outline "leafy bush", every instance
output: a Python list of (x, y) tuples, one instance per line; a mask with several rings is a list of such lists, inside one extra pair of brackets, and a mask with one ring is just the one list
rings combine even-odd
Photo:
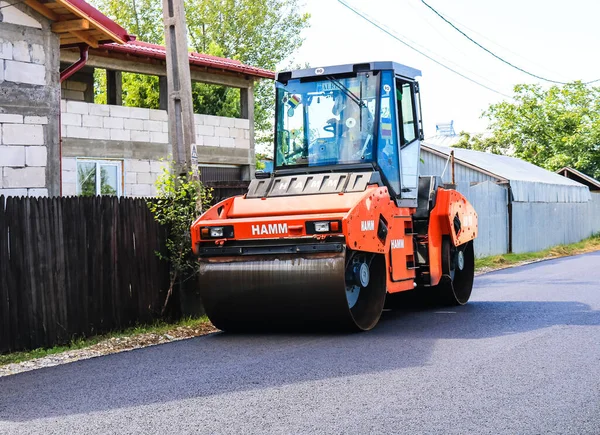
[(168, 166), (164, 167), (163, 171), (156, 181), (157, 197), (147, 203), (156, 220), (167, 229), (166, 253), (157, 252), (158, 257), (170, 263), (170, 284), (162, 311), (164, 312), (176, 283), (180, 283), (194, 276), (197, 271), (196, 263), (191, 251), (191, 241), (190, 226), (194, 221), (210, 203), (212, 199), (212, 190), (205, 187), (199, 180), (194, 178), (192, 173), (177, 175), (174, 164), (172, 161)]

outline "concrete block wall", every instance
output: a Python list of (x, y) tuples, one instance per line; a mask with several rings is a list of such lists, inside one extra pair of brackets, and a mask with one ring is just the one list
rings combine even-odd
[(59, 37), (50, 31), (50, 22), (31, 9), (20, 3), (12, 6), (6, 2), (0, 1), (0, 79), (0, 194), (14, 196), (45, 196), (58, 194), (58, 142), (59, 54)]
[[(62, 136), (72, 138), (160, 143), (168, 144), (168, 116), (166, 111), (150, 109), (108, 105), (104, 105), (67, 100), (61, 100), (61, 111)], [(203, 146), (250, 149), (250, 127), (248, 119), (231, 118), (205, 115), (194, 115), (196, 130), (196, 145)], [(157, 156), (157, 160), (163, 158), (168, 156)]]

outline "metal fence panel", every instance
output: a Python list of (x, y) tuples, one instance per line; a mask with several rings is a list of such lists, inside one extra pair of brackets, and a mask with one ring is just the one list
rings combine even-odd
[(559, 202), (555, 203), (530, 202), (513, 202), (513, 252), (520, 253), (542, 250), (556, 245), (574, 243), (589, 237), (593, 234), (600, 232), (600, 195), (592, 193), (590, 201), (578, 203)]
[(507, 188), (490, 181), (486, 181), (472, 186), (468, 183), (462, 182), (457, 184), (457, 190), (465, 196), (475, 209), (478, 215), (478, 236), (474, 242), (475, 257), (482, 257), (503, 254), (508, 252), (508, 210), (507, 206), (508, 194)]

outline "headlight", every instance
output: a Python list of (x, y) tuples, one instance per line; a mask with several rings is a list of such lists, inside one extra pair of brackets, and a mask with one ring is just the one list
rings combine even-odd
[(201, 227), (200, 232), (201, 239), (221, 239), (225, 238), (226, 239), (230, 239), (234, 238), (234, 230), (233, 226), (228, 225), (226, 226), (218, 226), (212, 227), (204, 226), (206, 227)]
[(222, 238), (223, 236), (223, 227), (213, 227), (211, 228), (210, 229), (210, 237), (213, 238)]
[(329, 222), (315, 222), (314, 225), (315, 232), (319, 233), (328, 232), (330, 231), (330, 227)]

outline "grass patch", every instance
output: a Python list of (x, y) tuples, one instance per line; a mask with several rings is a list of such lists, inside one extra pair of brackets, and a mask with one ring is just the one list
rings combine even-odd
[(536, 252), (517, 254), (512, 253), (475, 259), (475, 267), (476, 271), (488, 269), (496, 269), (506, 267), (520, 263), (550, 258), (554, 258), (575, 255), (600, 250), (600, 233), (587, 239), (573, 244), (565, 245), (560, 245)]
[(157, 321), (151, 324), (139, 325), (122, 330), (94, 336), (87, 338), (79, 338), (66, 345), (52, 347), (47, 349), (41, 348), (28, 351), (23, 351), (0, 355), (0, 366), (13, 363), (17, 363), (43, 357), (68, 351), (86, 348), (113, 338), (130, 337), (143, 334), (154, 334), (161, 335), (178, 328), (189, 328), (194, 329), (209, 323), (208, 317), (203, 316), (199, 318), (186, 318), (173, 323), (169, 323), (162, 321)]

